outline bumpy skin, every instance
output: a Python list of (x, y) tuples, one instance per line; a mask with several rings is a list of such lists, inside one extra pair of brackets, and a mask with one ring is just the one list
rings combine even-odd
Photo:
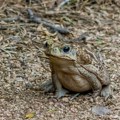
[[(74, 49), (74, 47), (69, 45), (63, 45), (59, 44), (55, 45), (56, 44), (47, 46), (47, 48), (45, 52), (48, 57), (50, 61), (50, 65), (52, 73), (52, 81), (50, 85), (54, 85), (54, 87), (56, 91), (56, 97), (59, 98), (63, 96), (70, 91), (79, 92), (79, 93), (91, 90), (95, 91), (94, 92), (95, 96), (99, 94), (100, 94), (105, 97), (106, 100), (111, 94), (111, 92), (109, 76), (104, 65), (103, 61), (102, 61), (95, 56), (92, 52), (82, 47), (79, 48), (79, 50)], [(46, 88), (49, 87), (48, 85)]]

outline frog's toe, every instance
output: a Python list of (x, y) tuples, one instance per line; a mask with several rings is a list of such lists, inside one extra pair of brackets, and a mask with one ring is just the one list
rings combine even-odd
[(60, 89), (62, 90), (56, 91), (56, 96), (55, 94), (56, 98), (60, 99), (59, 98), (66, 96), (64, 95), (69, 92), (69, 91), (65, 89)]
[(109, 85), (104, 87), (103, 88), (101, 92), (101, 97), (102, 95), (105, 99), (106, 100), (110, 97), (112, 97), (112, 91), (110, 86)]

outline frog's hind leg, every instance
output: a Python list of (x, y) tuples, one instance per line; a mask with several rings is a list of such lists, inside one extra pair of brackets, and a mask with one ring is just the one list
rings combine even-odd
[(111, 85), (105, 85), (107, 86), (103, 86), (103, 88), (101, 92), (101, 96), (105, 97), (105, 101), (106, 100), (110, 97), (112, 97), (112, 90), (110, 86)]
[(79, 65), (79, 67), (77, 67), (78, 70), (81, 75), (83, 75), (83, 76), (88, 82), (90, 84), (93, 91), (93, 93), (94, 91), (93, 96), (97, 97), (95, 96), (99, 95), (102, 88), (102, 83), (101, 85), (100, 81), (95, 74), (91, 72), (88, 68), (88, 67), (92, 67), (90, 65), (88, 66), (83, 65), (85, 66), (81, 65)]

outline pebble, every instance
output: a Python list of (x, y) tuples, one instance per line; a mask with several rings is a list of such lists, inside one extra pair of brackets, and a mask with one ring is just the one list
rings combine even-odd
[(65, 97), (61, 99), (65, 102), (69, 102), (69, 99), (66, 97)]

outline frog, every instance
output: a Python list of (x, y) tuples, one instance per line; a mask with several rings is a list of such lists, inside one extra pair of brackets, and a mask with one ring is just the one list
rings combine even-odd
[(48, 57), (50, 64), (51, 74), (52, 80), (45, 83), (46, 84), (41, 85), (41, 88), (45, 90), (45, 91), (49, 91), (54, 88), (55, 92), (55, 96), (58, 98), (64, 97), (65, 95), (71, 91), (74, 92), (78, 93), (82, 93), (88, 91), (93, 91), (93, 96), (97, 96), (100, 95), (104, 97), (105, 97), (105, 99), (109, 98), (112, 94), (112, 92), (110, 84), (110, 80), (108, 72), (104, 63), (104, 61), (105, 60), (101, 59), (101, 53), (98, 54), (100, 55), (95, 54), (95, 51), (93, 51), (89, 50), (86, 46), (81, 45), (78, 47), (75, 45), (53, 42), (55, 43), (49, 43), (46, 41), (44, 45), (45, 46), (45, 50), (44, 52), (47, 57)]

